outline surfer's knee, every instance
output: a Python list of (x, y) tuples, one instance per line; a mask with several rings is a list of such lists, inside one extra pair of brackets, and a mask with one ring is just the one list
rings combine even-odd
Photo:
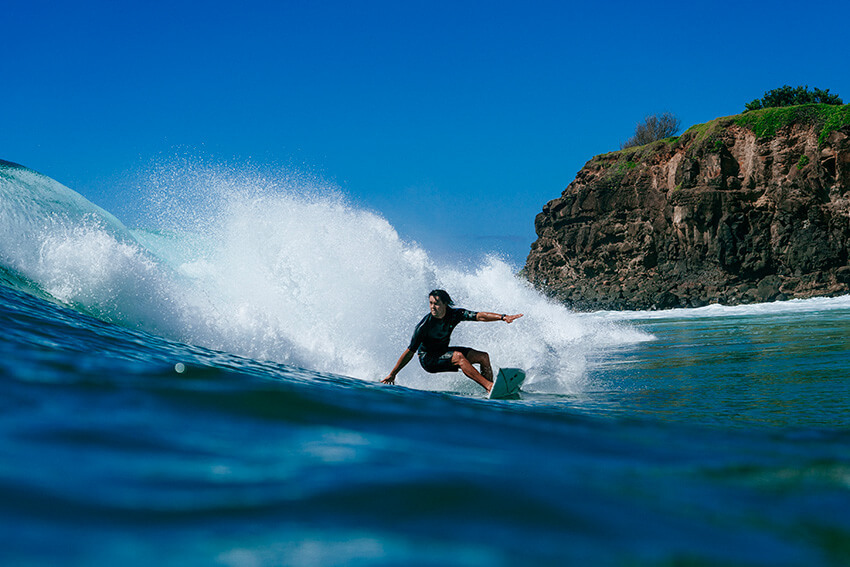
[(468, 362), (467, 358), (466, 358), (462, 352), (458, 351), (454, 351), (452, 357), (452, 363), (457, 366), (461, 366), (464, 362)]

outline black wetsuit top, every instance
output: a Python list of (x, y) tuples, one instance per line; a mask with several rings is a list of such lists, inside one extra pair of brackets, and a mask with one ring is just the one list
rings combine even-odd
[(449, 346), (451, 334), (455, 327), (462, 321), (476, 321), (477, 312), (457, 308), (447, 307), (446, 315), (441, 319), (436, 318), (429, 312), (416, 326), (408, 350), (417, 351), (421, 361), (424, 356), (440, 356), (449, 351)]

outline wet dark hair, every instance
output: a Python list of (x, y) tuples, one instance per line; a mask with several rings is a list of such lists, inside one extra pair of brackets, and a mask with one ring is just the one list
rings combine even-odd
[(440, 289), (436, 289), (429, 292), (429, 297), (434, 297), (438, 299), (449, 306), (455, 305), (449, 294), (444, 290)]

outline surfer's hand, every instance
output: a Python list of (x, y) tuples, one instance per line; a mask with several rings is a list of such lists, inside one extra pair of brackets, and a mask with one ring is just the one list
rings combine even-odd
[(388, 375), (385, 379), (381, 380), (381, 383), (388, 384), (395, 384), (395, 378), (397, 378), (393, 375)]
[(507, 323), (510, 323), (517, 319), (524, 316), (522, 315), (524, 314), (518, 314), (514, 315), (506, 315), (503, 320)]

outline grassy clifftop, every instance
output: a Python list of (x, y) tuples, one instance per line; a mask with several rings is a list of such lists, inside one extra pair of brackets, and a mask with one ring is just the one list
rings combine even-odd
[(850, 124), (850, 105), (807, 104), (798, 106), (771, 108), (747, 112), (734, 118), (735, 123), (751, 130), (760, 138), (769, 138), (775, 136), (777, 131), (792, 124), (802, 124), (816, 126), (820, 130), (819, 142), (823, 143), (832, 132)]
[(706, 123), (692, 126), (680, 137), (668, 139), (671, 143), (678, 142), (702, 141), (712, 137), (718, 130), (733, 124), (750, 129), (758, 138), (772, 138), (783, 128), (797, 124), (816, 127), (819, 131), (819, 142), (823, 143), (832, 132), (850, 124), (850, 105), (807, 104), (795, 106), (772, 108), (750, 111), (737, 115), (719, 118)]
[(722, 135), (730, 127), (734, 125), (751, 130), (758, 139), (771, 139), (784, 128), (795, 125), (815, 128), (818, 132), (818, 142), (822, 145), (831, 133), (844, 127), (850, 125), (850, 105), (805, 104), (795, 106), (771, 108), (749, 111), (741, 114), (717, 118), (708, 122), (692, 126), (682, 134), (640, 146), (631, 147), (595, 156), (590, 163), (605, 168), (615, 166), (612, 172), (621, 176), (638, 166), (652, 161), (653, 154), (671, 152), (687, 147), (686, 153), (693, 158), (722, 150), (723, 146)]

